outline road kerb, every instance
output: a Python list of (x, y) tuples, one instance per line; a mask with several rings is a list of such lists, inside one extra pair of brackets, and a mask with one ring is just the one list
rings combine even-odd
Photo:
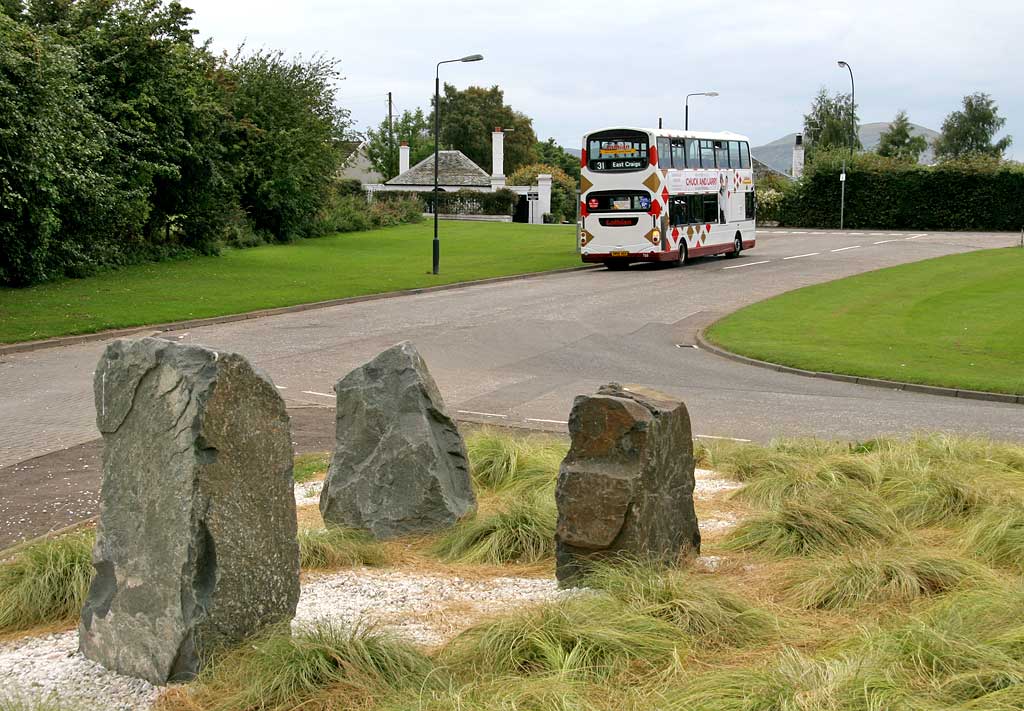
[(588, 264), (581, 266), (538, 272), (510, 275), (424, 287), (342, 298), (205, 318), (104, 330), (99, 332), (8, 344), (0, 344), (0, 356), (18, 353), (74, 345), (82, 343), (147, 333), (155, 335), (162, 332), (227, 323), (348, 304), (465, 288), (475, 286), (537, 278), (580, 271), (600, 269), (602, 265)]
[(697, 333), (696, 340), (699, 348), (715, 355), (749, 365), (768, 369), (783, 373), (896, 390), (948, 397), (1012, 404), (1024, 404), (1024, 396), (943, 387), (835, 373), (806, 370), (760, 360), (737, 354), (714, 345), (706, 340), (703, 329)]

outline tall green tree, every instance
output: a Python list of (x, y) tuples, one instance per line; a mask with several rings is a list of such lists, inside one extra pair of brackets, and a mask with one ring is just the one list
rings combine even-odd
[(927, 148), (927, 140), (924, 136), (911, 134), (910, 122), (905, 111), (901, 110), (890, 124), (887, 130), (881, 134), (877, 151), (879, 155), (910, 163), (917, 163), (921, 155)]
[(539, 163), (522, 166), (510, 174), (507, 181), (509, 185), (526, 186), (532, 186), (537, 184), (537, 176), (541, 174), (550, 174), (552, 178), (551, 215), (556, 222), (576, 220), (577, 182), (557, 165)]
[(1012, 137), (1006, 136), (996, 141), (995, 137), (1005, 124), (1006, 119), (998, 115), (998, 108), (989, 94), (979, 92), (965, 96), (962, 103), (962, 110), (951, 112), (943, 122), (940, 136), (934, 141), (935, 156), (941, 160), (946, 160), (978, 155), (1001, 158), (1012, 143)]
[(812, 160), (815, 152), (843, 147), (858, 150), (862, 147), (859, 136), (856, 108), (852, 103), (850, 94), (838, 93), (831, 96), (823, 87), (813, 100), (810, 112), (804, 116), (804, 136), (808, 161)]
[(497, 127), (509, 130), (504, 139), (504, 173), (509, 176), (519, 167), (535, 161), (535, 145), (537, 141), (531, 119), (504, 103), (504, 93), (497, 85), (489, 88), (469, 87), (463, 91), (445, 83), (441, 104), (441, 143), (443, 147), (459, 150), (485, 170), (490, 171), (492, 167), (491, 132)]
[(242, 208), (248, 215), (255, 229), (283, 241), (311, 235), (318, 214), (327, 201), (341, 161), (341, 144), (347, 137), (349, 113), (335, 105), (335, 82), (339, 79), (338, 62), (320, 57), (307, 60), (286, 58), (281, 51), (260, 51), (250, 55), (237, 55), (226, 64), (233, 83), (227, 95), (228, 108), (234, 117), (237, 134), (233, 139), (230, 153), (237, 175), (237, 187)]
[(581, 167), (579, 158), (567, 152), (561, 145), (557, 144), (553, 137), (544, 142), (536, 142), (535, 149), (538, 162), (559, 167), (563, 171), (570, 176), (578, 183), (580, 177)]
[(126, 199), (110, 167), (116, 156), (107, 140), (113, 128), (92, 110), (92, 99), (79, 66), (79, 53), (48, 32), (36, 29), (0, 13), (0, 283), (18, 287), (117, 261), (118, 237), (123, 233), (132, 200)]
[(432, 125), (422, 109), (418, 108), (414, 111), (404, 110), (390, 128), (386, 119), (375, 129), (367, 130), (367, 155), (372, 165), (387, 180), (397, 176), (399, 167), (399, 146), (402, 140), (408, 142), (410, 149), (410, 165), (414, 165), (433, 153)]

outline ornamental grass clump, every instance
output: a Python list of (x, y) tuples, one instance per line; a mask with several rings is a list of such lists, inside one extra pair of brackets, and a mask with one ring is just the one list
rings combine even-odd
[(813, 558), (792, 571), (786, 578), (784, 585), (789, 600), (799, 608), (831, 610), (850, 608), (869, 603), (882, 604), (902, 604), (944, 593), (962, 586), (992, 580), (992, 573), (980, 564), (937, 551), (895, 548), (873, 548), (865, 551), (854, 551), (835, 556)]
[(665, 663), (681, 650), (687, 649), (687, 640), (674, 625), (649, 615), (639, 613), (607, 594), (582, 592), (566, 599), (514, 611), (506, 616), (468, 629), (447, 645), (441, 659), (467, 678), (510, 675), (523, 676), (552, 674), (567, 678), (606, 678), (630, 666), (654, 668)]
[(1024, 574), (1024, 506), (997, 506), (990, 508), (979, 514), (963, 529), (960, 540), (961, 548), (965, 554), (981, 560), (990, 565), (1010, 570), (1017, 574)]
[(672, 569), (626, 560), (603, 562), (590, 568), (584, 582), (585, 587), (604, 591), (636, 612), (670, 623), (686, 635), (692, 637), (701, 645), (737, 647), (766, 642), (778, 636), (781, 624), (774, 615), (752, 604), (740, 596), (723, 589), (703, 576), (683, 569)]
[(329, 708), (343, 700), (346, 708), (365, 706), (398, 690), (419, 688), (434, 668), (430, 658), (413, 646), (365, 625), (345, 629), (324, 621), (293, 631), (286, 626), (277, 627), (214, 659), (190, 686), (173, 688), (162, 696), (155, 707), (162, 711), (184, 708), (223, 711), (280, 711), (304, 708)]
[(77, 619), (85, 599), (94, 572), (91, 556), (95, 533), (88, 531), (69, 534), (31, 544), (23, 549), (11, 560), (0, 564), (0, 632), (18, 631), (41, 625), (69, 623)]
[(787, 504), (779, 509), (756, 514), (742, 521), (726, 539), (723, 545), (729, 550), (756, 551), (779, 557), (840, 553), (852, 547), (881, 543), (891, 543), (904, 536), (905, 531), (895, 516), (879, 498), (857, 486), (848, 486), (841, 489), (826, 491)]
[(466, 444), (474, 482), (478, 486), (488, 490), (500, 492), (516, 489), (530, 490), (539, 487), (553, 487), (558, 473), (559, 466), (567, 451), (567, 444), (554, 440), (535, 437), (525, 438), (499, 433), (492, 430), (482, 430), (468, 438)]
[(365, 532), (341, 527), (329, 526), (325, 528), (309, 529), (299, 529), (298, 536), (301, 568), (305, 570), (329, 570), (360, 565), (371, 566), (378, 566), (388, 562), (384, 547)]
[(435, 554), (446, 560), (467, 563), (499, 564), (514, 563), (534, 563), (554, 556), (554, 541), (557, 512), (553, 492), (542, 490), (533, 494), (524, 494), (505, 499), (496, 513), (479, 514), (460, 522), (443, 536), (434, 547)]
[(801, 466), (803, 459), (795, 454), (757, 445), (717, 442), (708, 446), (707, 461), (710, 468), (721, 474), (739, 481), (747, 482), (757, 478), (775, 475), (788, 475)]
[(899, 621), (867, 630), (847, 645), (849, 654), (871, 659), (878, 672), (908, 678), (910, 684), (933, 703), (935, 708), (950, 708), (971, 703), (977, 706), (985, 697), (1017, 695), (1007, 690), (1024, 687), (1024, 590), (1019, 583), (1005, 584), (997, 582), (947, 594), (929, 606), (921, 608)]
[(778, 507), (794, 499), (813, 495), (827, 489), (832, 490), (836, 496), (844, 496), (846, 488), (852, 486), (871, 490), (881, 481), (881, 473), (876, 463), (869, 458), (847, 454), (827, 454), (819, 458), (811, 459), (795, 464), (784, 470), (771, 471), (765, 474), (747, 479), (743, 487), (734, 494), (736, 498), (759, 507), (768, 508)]

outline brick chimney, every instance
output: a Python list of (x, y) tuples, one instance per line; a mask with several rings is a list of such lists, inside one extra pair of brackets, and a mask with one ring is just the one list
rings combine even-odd
[(496, 127), (492, 133), (492, 165), (491, 184), (493, 191), (505, 186), (505, 176), (503, 172), (504, 164), (504, 145), (503, 147), (504, 134), (501, 127)]
[(407, 141), (401, 141), (399, 149), (399, 175), (409, 170), (410, 166), (410, 149)]

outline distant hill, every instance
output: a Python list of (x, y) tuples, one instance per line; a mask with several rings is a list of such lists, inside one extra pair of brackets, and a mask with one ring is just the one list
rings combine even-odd
[[(790, 172), (792, 161), (792, 150), (796, 134), (792, 133), (765, 145), (751, 148), (752, 154), (758, 159), (776, 170), (786, 173)], [(887, 122), (878, 122), (860, 125), (859, 136), (864, 150), (873, 150), (878, 146), (881, 134), (891, 125)], [(938, 137), (939, 133), (931, 129), (912, 123), (910, 125), (912, 135), (924, 135), (929, 143), (928, 147), (922, 155), (920, 162), (926, 164), (934, 162), (934, 155), (931, 145), (934, 139)]]

